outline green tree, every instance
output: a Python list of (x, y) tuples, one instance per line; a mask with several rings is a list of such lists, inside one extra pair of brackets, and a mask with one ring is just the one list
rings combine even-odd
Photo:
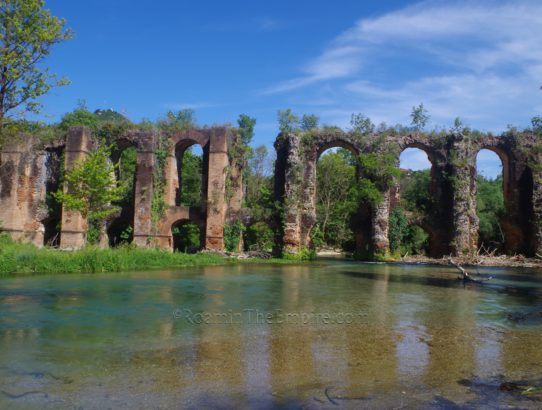
[(340, 246), (352, 237), (352, 233), (349, 224), (351, 213), (356, 210), (355, 179), (355, 167), (349, 164), (345, 159), (345, 155), (339, 152), (330, 152), (321, 156), (317, 164), (317, 185), (316, 189), (317, 195), (316, 207), (317, 213), (317, 226), (325, 243), (331, 246)]
[(270, 170), (271, 161), (269, 157), (268, 148), (264, 145), (260, 145), (254, 149), (253, 154), (248, 163), (248, 172), (246, 176), (246, 189), (245, 204), (250, 210), (251, 216), (253, 221), (264, 222), (268, 221), (272, 213), (274, 201), (273, 194), (273, 186), (274, 180)]
[(390, 213), (389, 222), (389, 239), (390, 249), (393, 254), (401, 250), (402, 245), (404, 245), (407, 232), (408, 228), (408, 221), (406, 215), (400, 207), (398, 207), (393, 209)]
[(311, 115), (306, 114), (302, 116), (301, 123), (301, 129), (304, 131), (309, 131), (313, 129), (317, 129), (319, 125), (319, 118), (315, 115), (309, 114)]
[(181, 206), (198, 207), (202, 205), (202, 179), (203, 161), (201, 156), (194, 153), (190, 147), (184, 151), (182, 160), (181, 181)]
[(407, 211), (419, 214), (432, 212), (434, 200), (430, 192), (431, 182), (431, 171), (427, 169), (425, 170), (403, 172), (400, 177), (401, 193), (401, 203), (403, 208)]
[(197, 251), (201, 247), (200, 234), (200, 228), (198, 225), (191, 222), (186, 222), (179, 224), (172, 229), (172, 233), (174, 244), (174, 250), (187, 253), (191, 253)]
[(374, 132), (375, 127), (370, 118), (361, 113), (353, 113), (351, 117), (350, 124), (353, 131), (360, 134), (365, 135), (370, 134)]
[(67, 131), (69, 128), (77, 126), (84, 126), (90, 129), (93, 133), (97, 132), (99, 124), (99, 118), (93, 113), (87, 110), (86, 106), (78, 106), (74, 111), (64, 114), (61, 119), (59, 126), (63, 131)]
[(362, 171), (362, 176), (359, 180), (357, 187), (358, 201), (362, 204), (373, 206), (381, 202), (384, 198), (383, 193), (397, 181), (401, 175), (400, 169), (396, 165), (396, 157), (390, 153), (384, 152), (374, 152), (372, 153), (366, 153), (359, 156), (359, 160)]
[(531, 119), (532, 129), (534, 133), (538, 134), (542, 134), (542, 116), (536, 116)]
[(256, 119), (249, 116), (245, 114), (241, 114), (237, 120), (239, 131), (241, 142), (243, 145), (247, 146), (251, 143), (254, 136), (254, 128), (256, 124)]
[(165, 118), (158, 121), (158, 125), (161, 130), (167, 133), (170, 133), (187, 130), (196, 128), (197, 124), (195, 115), (195, 111), (192, 109), (184, 109), (176, 112), (172, 111), (168, 111)]
[(292, 111), (289, 107), (288, 109), (278, 111), (277, 116), (278, 116), (279, 130), (281, 133), (285, 133), (292, 132), (298, 129), (299, 125), (299, 119)]
[(452, 128), (451, 129), (452, 132), (457, 133), (462, 133), (462, 132), (464, 129), (465, 128), (462, 120), (458, 117), (457, 117), (454, 119), (454, 123)]
[(51, 53), (51, 47), (72, 37), (72, 32), (65, 28), (65, 21), (52, 15), (50, 11), (44, 8), (44, 0), (0, 0), (0, 132), (4, 127), (6, 120), (27, 113), (39, 113), (41, 106), (36, 99), (49, 92), (52, 87), (65, 85), (69, 82), (65, 79), (59, 79), (48, 71), (43, 65), (43, 60)]
[(80, 212), (83, 217), (88, 219), (89, 225), (89, 232), (87, 232), (87, 241), (93, 243), (99, 239), (105, 218), (117, 212), (119, 208), (111, 204), (123, 200), (126, 185), (117, 183), (115, 176), (116, 166), (110, 161), (111, 147), (103, 145), (88, 154), (85, 160), (78, 162), (65, 176), (65, 190), (61, 189), (52, 195), (69, 210)]
[(502, 250), (504, 243), (504, 237), (501, 228), (500, 221), (505, 212), (504, 207), (503, 191), (502, 187), (503, 181), (501, 175), (493, 180), (487, 179), (482, 176), (477, 176), (477, 214), (479, 218), (479, 244), (484, 246), (486, 249), (491, 250), (495, 249)]
[(420, 131), (426, 126), (430, 119), (428, 112), (424, 107), (423, 103), (420, 103), (419, 106), (412, 107), (412, 111), (410, 115), (411, 119), (411, 125), (415, 130)]

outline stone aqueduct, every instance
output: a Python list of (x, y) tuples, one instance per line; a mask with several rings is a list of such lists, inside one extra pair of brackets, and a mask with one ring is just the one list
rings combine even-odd
[[(275, 229), (277, 250), (294, 253), (311, 246), (311, 231), (316, 221), (316, 161), (327, 148), (344, 147), (357, 155), (377, 150), (375, 140), (381, 141), (379, 146), (392, 147), (398, 164), (400, 153), (407, 148), (418, 148), (425, 151), (431, 163), (431, 194), (435, 205), (428, 214), (411, 222), (420, 226), (430, 234), (430, 254), (436, 257), (477, 252), (478, 220), (476, 213), (476, 155), (482, 149), (493, 150), (503, 163), (503, 188), (506, 213), (501, 220), (506, 252), (529, 255), (542, 254), (542, 165), (539, 158), (542, 153), (534, 135), (525, 134), (508, 134), (501, 136), (465, 136), (458, 134), (437, 137), (419, 134), (361, 136), (336, 130), (322, 130), (309, 135), (280, 134), (275, 142), (277, 157), (275, 164), (275, 196), (279, 205), (274, 219), (268, 223)], [(130, 217), (133, 227), (133, 241), (139, 246), (173, 249), (172, 226), (185, 220), (200, 225), (203, 247), (212, 250), (224, 250), (224, 224), (247, 215), (243, 208), (242, 161), (231, 155), (236, 143), (235, 134), (225, 127), (178, 132), (169, 137), (169, 151), (161, 170), (163, 201), (165, 209), (157, 218), (153, 216), (152, 205), (155, 196), (158, 134), (148, 131), (131, 131), (117, 140), (117, 159), (123, 148), (133, 146), (138, 151), (132, 211)], [(58, 172), (62, 169), (68, 170), (87, 155), (93, 145), (90, 132), (82, 127), (75, 127), (56, 143), (39, 148), (32, 138), (22, 138), (20, 142), (5, 145), (0, 155), (0, 228), (14, 238), (28, 241), (40, 246), (51, 241), (53, 226), (59, 227), (57, 244), (62, 248), (81, 248), (85, 242), (86, 221), (77, 213), (59, 210), (56, 216), (45, 206), (47, 194), (58, 189)], [(389, 247), (388, 232), (390, 211), (397, 203), (397, 188), (392, 186), (384, 194), (385, 201), (371, 209), (362, 207), (352, 216), (351, 225), (355, 235), (357, 251), (369, 257), (377, 253), (386, 253)], [(184, 151), (196, 143), (203, 149), (202, 207), (194, 208), (181, 206), (177, 199), (182, 177), (179, 172)]]

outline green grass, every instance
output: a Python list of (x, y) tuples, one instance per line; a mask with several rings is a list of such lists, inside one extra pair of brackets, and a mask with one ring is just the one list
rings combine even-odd
[(77, 251), (63, 251), (52, 249), (39, 249), (32, 245), (14, 242), (6, 234), (0, 234), (0, 277), (14, 274), (59, 273), (84, 273), (115, 272), (135, 270), (149, 270), (154, 269), (214, 265), (234, 263), (235, 259), (226, 258), (218, 255), (206, 253), (193, 254), (175, 253), (154, 249), (138, 249), (131, 247), (124, 247), (113, 249), (88, 248)]
[(49, 248), (38, 248), (33, 245), (14, 241), (5, 233), (0, 233), (0, 277), (23, 274), (90, 273), (133, 271), (186, 267), (218, 265), (241, 263), (258, 263), (262, 264), (277, 263), (295, 263), (301, 260), (273, 259), (242, 259), (230, 258), (210, 253), (185, 254), (156, 249), (140, 249), (130, 246), (111, 249), (102, 249), (91, 247), (76, 251), (65, 251)]

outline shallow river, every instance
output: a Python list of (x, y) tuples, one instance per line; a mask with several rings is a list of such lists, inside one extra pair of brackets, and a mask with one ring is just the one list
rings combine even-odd
[(479, 273), (495, 277), (485, 284), (462, 284), (454, 270), (446, 267), (367, 264), (336, 260), (325, 260), (305, 265), (247, 265), (139, 273), (41, 276), (0, 279), (0, 408), (58, 409), (191, 408), (493, 408), (497, 406), (541, 408), (540, 397), (520, 394), (528, 386), (542, 386), (542, 271), (482, 268)]

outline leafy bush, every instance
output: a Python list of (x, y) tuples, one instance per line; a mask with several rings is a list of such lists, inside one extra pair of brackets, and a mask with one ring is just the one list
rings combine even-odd
[(270, 227), (266, 223), (262, 222), (257, 222), (247, 228), (244, 237), (244, 241), (245, 249), (250, 250), (271, 251), (273, 247), (274, 233)]
[(224, 226), (224, 239), (225, 247), (227, 251), (234, 252), (238, 251), (242, 235), (246, 228), (239, 220), (237, 220)]

